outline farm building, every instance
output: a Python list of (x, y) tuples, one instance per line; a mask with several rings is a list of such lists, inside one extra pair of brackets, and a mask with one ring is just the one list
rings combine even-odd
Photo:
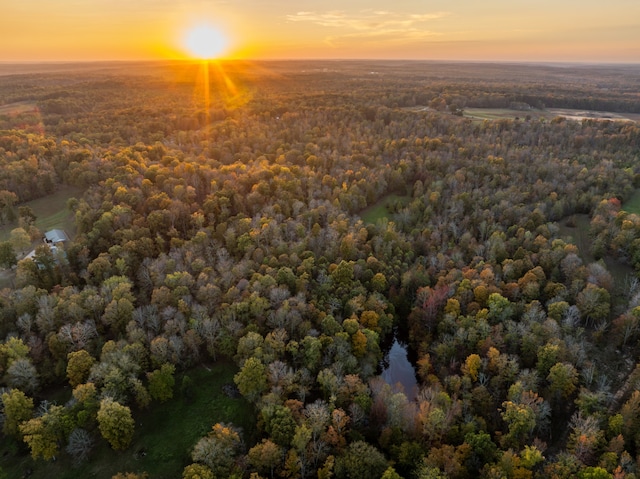
[(70, 241), (67, 235), (63, 230), (57, 229), (53, 229), (46, 232), (43, 239), (46, 243), (53, 244)]

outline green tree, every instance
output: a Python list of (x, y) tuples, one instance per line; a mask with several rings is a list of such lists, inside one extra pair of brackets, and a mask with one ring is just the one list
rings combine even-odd
[(100, 403), (100, 407), (97, 414), (97, 418), (100, 431), (102, 435), (109, 443), (114, 450), (123, 450), (128, 447), (133, 437), (135, 423), (132, 417), (129, 407), (122, 405), (110, 398), (105, 398)]
[(17, 259), (15, 251), (11, 242), (9, 241), (0, 242), (0, 267), (5, 268), (10, 268), (17, 264)]
[(536, 368), (541, 377), (546, 377), (548, 374), (552, 366), (557, 363), (561, 356), (561, 350), (559, 345), (550, 342), (538, 348)]
[(503, 410), (501, 414), (503, 419), (507, 423), (508, 429), (508, 433), (503, 436), (502, 441), (505, 446), (512, 446), (516, 447), (522, 445), (528, 438), (533, 431), (536, 425), (536, 418), (535, 411), (529, 405), (517, 403), (510, 401), (503, 402)]
[(419, 469), (417, 473), (417, 479), (448, 479), (447, 477), (439, 468), (425, 465)]
[(262, 416), (265, 423), (265, 428), (271, 439), (279, 445), (285, 447), (289, 447), (292, 439), (295, 433), (296, 426), (296, 422), (290, 409), (284, 406), (276, 405), (267, 407), (262, 410)]
[(335, 465), (335, 458), (333, 455), (329, 455), (325, 461), (324, 465), (318, 469), (318, 479), (331, 479), (333, 476), (333, 472)]
[(528, 469), (532, 469), (541, 462), (545, 459), (540, 450), (536, 446), (532, 446), (526, 445), (520, 455), (521, 463), (524, 467)]
[(335, 269), (331, 274), (332, 279), (339, 285), (345, 286), (349, 286), (352, 282), (354, 277), (354, 264), (352, 261), (348, 262), (343, 260), (339, 263)]
[(498, 293), (491, 293), (487, 300), (487, 304), (489, 311), (488, 319), (493, 323), (502, 322), (510, 316), (512, 309), (511, 304), (509, 300)]
[(380, 479), (402, 479), (402, 477), (397, 473), (393, 467), (389, 466), (384, 472)]
[(175, 383), (174, 372), (175, 374), (175, 366), (171, 364), (165, 363), (159, 369), (146, 374), (149, 382), (149, 392), (153, 398), (161, 402), (165, 402), (173, 397), (173, 390)]
[(194, 463), (185, 467), (182, 475), (182, 479), (215, 479), (213, 472), (206, 466), (202, 464)]
[(387, 290), (387, 279), (383, 273), (376, 273), (371, 280), (371, 286), (373, 290), (382, 293)]
[(40, 244), (35, 249), (35, 254), (31, 263), (35, 266), (35, 285), (44, 289), (49, 290), (61, 280), (59, 267), (57, 267), (60, 256), (59, 252), (56, 257), (51, 248), (45, 244)]
[(558, 398), (569, 398), (576, 389), (579, 377), (577, 370), (572, 364), (558, 362), (550, 370), (547, 379), (549, 382), (549, 388), (551, 393)]
[(246, 360), (241, 370), (234, 376), (234, 380), (241, 394), (249, 400), (255, 402), (268, 387), (267, 374), (267, 368), (256, 358), (252, 357)]
[(579, 472), (578, 477), (580, 479), (613, 479), (614, 476), (605, 469), (601, 467), (588, 467)]
[(142, 409), (146, 409), (149, 405), (151, 401), (151, 396), (140, 379), (136, 377), (129, 377), (129, 384), (138, 408)]
[(95, 362), (95, 360), (85, 349), (69, 353), (67, 357), (68, 359), (67, 370), (66, 370), (70, 385), (75, 388), (76, 386), (85, 382), (88, 377), (91, 368)]
[(4, 418), (3, 431), (6, 435), (19, 436), (19, 424), (32, 418), (34, 406), (33, 399), (27, 396), (21, 391), (17, 389), (12, 389), (2, 394), (2, 400), (4, 411)]
[(495, 443), (491, 439), (490, 435), (482, 431), (478, 433), (468, 433), (465, 437), (465, 443), (469, 445), (471, 450), (466, 460), (468, 469), (473, 472), (478, 473), (483, 466), (494, 461), (498, 449)]
[(14, 204), (18, 202), (18, 197), (14, 192), (6, 190), (0, 190), (0, 224), (2, 224), (6, 221), (7, 222), (11, 222), (15, 220), (15, 212), (13, 209)]
[(4, 373), (11, 363), (18, 359), (26, 359), (30, 349), (23, 341), (22, 339), (14, 337), (10, 337), (4, 344), (0, 344), (0, 373)]
[(10, 236), (10, 242), (13, 246), (15, 250), (22, 252), (24, 254), (31, 244), (31, 239), (28, 233), (22, 228), (16, 228), (11, 231)]
[(610, 295), (608, 291), (593, 284), (589, 283), (576, 297), (576, 304), (583, 318), (588, 322), (593, 322), (606, 319), (608, 317), (610, 310)]
[(337, 479), (359, 479), (380, 478), (388, 466), (387, 462), (383, 454), (373, 446), (363, 441), (356, 441), (350, 444), (345, 454), (336, 459), (335, 471)]
[(20, 226), (26, 230), (29, 230), (29, 228), (34, 226), (37, 218), (34, 212), (30, 206), (26, 205), (18, 207), (18, 213)]
[(46, 460), (54, 459), (58, 452), (59, 448), (59, 441), (62, 439), (64, 431), (62, 423), (62, 414), (65, 409), (61, 406), (52, 406), (45, 414), (39, 417), (30, 419), (19, 426), (20, 431), (23, 437), (23, 441), (30, 447), (31, 455), (34, 459), (41, 457)]
[(309, 447), (313, 434), (311, 429), (306, 424), (302, 424), (297, 427), (291, 443), (296, 453), (297, 461), (300, 472), (303, 477), (307, 474), (308, 467), (310, 463), (309, 452)]

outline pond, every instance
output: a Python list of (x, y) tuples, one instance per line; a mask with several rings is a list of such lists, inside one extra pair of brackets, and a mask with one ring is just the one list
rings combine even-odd
[(415, 369), (408, 359), (407, 345), (401, 344), (396, 337), (391, 347), (385, 357), (384, 362), (385, 366), (381, 374), (382, 378), (396, 390), (404, 392), (409, 400), (414, 400), (418, 392), (418, 386), (416, 378)]

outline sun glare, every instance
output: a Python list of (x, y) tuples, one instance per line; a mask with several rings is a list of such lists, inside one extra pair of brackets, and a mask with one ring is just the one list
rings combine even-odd
[(219, 30), (212, 26), (203, 24), (194, 27), (188, 30), (184, 38), (184, 45), (190, 54), (195, 57), (205, 60), (217, 58), (224, 53), (227, 46), (227, 39)]

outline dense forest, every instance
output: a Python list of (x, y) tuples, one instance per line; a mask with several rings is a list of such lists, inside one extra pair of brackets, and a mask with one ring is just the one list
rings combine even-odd
[[(4, 65), (0, 77), (0, 234), (0, 264), (7, 284), (0, 292), (0, 399), (2, 435), (0, 477), (47, 477), (47, 468), (85, 477), (283, 478), (640, 478), (640, 216), (633, 213), (640, 177), (640, 68), (627, 66), (454, 64), (419, 62), (342, 62), (105, 63), (55, 66), (15, 74)], [(196, 407), (207, 381), (192, 378), (217, 366), (229, 372), (224, 399), (244, 412), (244, 425), (218, 419), (199, 425), (186, 449), (170, 452), (180, 469), (161, 468), (167, 458), (152, 449), (132, 450), (144, 416), (170, 404)], [(83, 192), (66, 199), (72, 241), (54, 248), (43, 243), (31, 202), (71, 188)], [(406, 342), (418, 381), (416, 395), (381, 378), (394, 337)], [(502, 109), (509, 117), (483, 120), (465, 115), (465, 108)], [(600, 113), (593, 118), (548, 117), (549, 107)], [(117, 473), (85, 472), (99, 462), (124, 461)], [(153, 471), (128, 458), (148, 455), (160, 468)], [(604, 120), (609, 113), (628, 114), (626, 120)]]

